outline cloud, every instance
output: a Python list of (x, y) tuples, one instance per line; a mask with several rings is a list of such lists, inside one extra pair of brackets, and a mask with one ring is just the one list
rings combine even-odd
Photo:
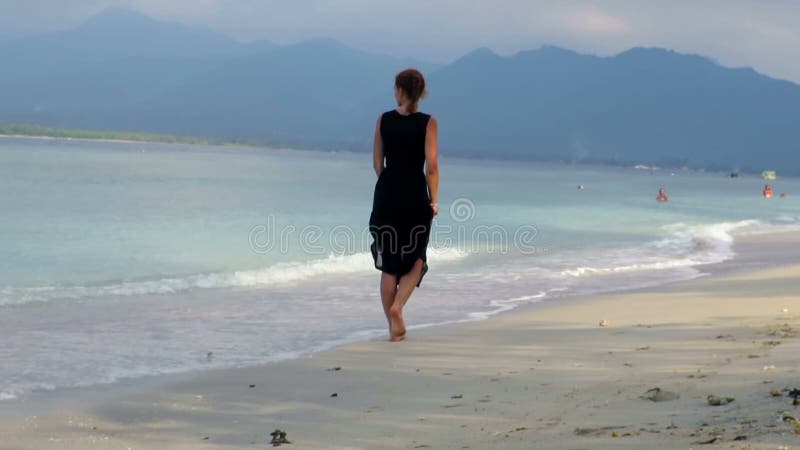
[(575, 32), (587, 35), (623, 35), (629, 32), (629, 28), (624, 19), (613, 16), (602, 10), (592, 6), (589, 6), (566, 12), (563, 16), (561, 21), (564, 27), (572, 32)]

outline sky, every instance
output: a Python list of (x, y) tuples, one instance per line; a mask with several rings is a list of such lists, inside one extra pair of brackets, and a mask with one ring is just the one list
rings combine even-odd
[(748, 66), (768, 75), (800, 83), (800, 0), (608, 0), (602, 1), (536, 0), (39, 0), (0, 0), (0, 39), (70, 28), (103, 9), (112, 6), (126, 7), (157, 18), (208, 27), (242, 41), (265, 39), (281, 44), (291, 43), (314, 37), (329, 37), (362, 50), (438, 62), (448, 62), (477, 47), (488, 47), (503, 55), (547, 45), (555, 45), (590, 54), (611, 55), (635, 46), (657, 46), (707, 56), (726, 66), (735, 67)]

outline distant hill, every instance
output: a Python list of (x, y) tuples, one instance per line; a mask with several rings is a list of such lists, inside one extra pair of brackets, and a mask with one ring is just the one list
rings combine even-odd
[(611, 58), (588, 56), (552, 47), (522, 52), (510, 57), (500, 57), (485, 49), (473, 52), (430, 76), (433, 94), (428, 107), (443, 117), (442, 137), (445, 142), (456, 142), (460, 151), (477, 155), (493, 152), (523, 157), (529, 155), (557, 159), (631, 162), (636, 161), (676, 165), (688, 164), (726, 169), (741, 168), (786, 167), (800, 174), (800, 86), (761, 75), (750, 69), (728, 69), (700, 56), (685, 55), (662, 49), (635, 48)]
[(198, 58), (259, 52), (274, 49), (276, 45), (266, 41), (244, 44), (209, 29), (188, 26), (173, 22), (160, 21), (134, 11), (116, 7), (111, 7), (90, 18), (75, 29), (13, 40), (0, 45), (0, 51), (19, 59), (33, 61), (84, 62), (105, 61), (129, 58)]
[(161, 93), (204, 71), (217, 67), (231, 57), (273, 50), (276, 46), (268, 42), (242, 44), (210, 30), (155, 20), (139, 13), (118, 8), (110, 8), (91, 18), (75, 29), (61, 32), (0, 42), (0, 58), (3, 62), (3, 69), (0, 73), (0, 121), (98, 128), (112, 128), (120, 124), (110, 119), (109, 115), (131, 107), (138, 101)]
[(764, 76), (750, 69), (727, 69), (706, 58), (659, 49), (635, 48), (613, 57), (595, 57), (550, 46), (502, 57), (485, 48), (476, 50), (447, 65), (428, 64), (357, 51), (333, 40), (317, 39), (282, 47), (267, 42), (241, 43), (209, 30), (156, 20), (124, 9), (109, 9), (73, 30), (0, 43), (0, 99), (0, 123), (36, 123), (52, 127), (121, 130), (266, 141), (305, 147), (369, 150), (374, 122), (379, 112), (393, 107), (392, 75), (408, 66), (419, 66), (428, 75), (430, 95), (422, 108), (439, 116), (442, 152), (446, 154), (484, 157), (655, 164), (758, 171), (775, 167), (783, 173), (800, 174), (800, 86)]

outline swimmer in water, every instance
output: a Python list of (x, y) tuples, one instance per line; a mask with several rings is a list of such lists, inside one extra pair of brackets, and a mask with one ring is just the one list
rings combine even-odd
[(662, 202), (666, 202), (668, 201), (668, 197), (666, 193), (666, 191), (664, 187), (660, 187), (658, 192), (657, 201)]

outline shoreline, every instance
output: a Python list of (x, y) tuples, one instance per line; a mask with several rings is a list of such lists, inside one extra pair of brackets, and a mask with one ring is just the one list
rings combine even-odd
[[(367, 154), (367, 150), (341, 149), (335, 149), (316, 147), (303, 147), (288, 145), (275, 145), (266, 143), (210, 142), (199, 142), (204, 139), (197, 137), (198, 142), (184, 142), (172, 140), (144, 139), (139, 140), (102, 138), (66, 137), (43, 135), (15, 134), (0, 134), (0, 138), (51, 141), (68, 141), (131, 144), (154, 144), (177, 145), (248, 149), (259, 150), (284, 150), (306, 152), (337, 153)], [(683, 173), (699, 173), (729, 175), (730, 171), (716, 168), (659, 166), (649, 163), (632, 161), (622, 162), (595, 160), (578, 161), (557, 159), (545, 159), (504, 157), (498, 158), (485, 155), (465, 154), (460, 154), (446, 157), (459, 160), (480, 161), (491, 161), (511, 163), (517, 162), (551, 164), (563, 166), (607, 167), (632, 170), (638, 172)], [(758, 172), (739, 172), (741, 176), (751, 179), (763, 179)], [(793, 179), (798, 178), (797, 174), (789, 174), (780, 177)], [(190, 140), (195, 138), (188, 136), (174, 136), (178, 138), (183, 137)], [(643, 164), (647, 169), (642, 168)]]
[(249, 148), (258, 149), (279, 149), (279, 147), (265, 145), (249, 144), (230, 142), (201, 142), (203, 138), (197, 138), (197, 142), (183, 142), (178, 140), (139, 139), (128, 139), (77, 137), (68, 137), (41, 135), (13, 134), (0, 134), (0, 138), (17, 139), (52, 141), (67, 141), (90, 142), (112, 143), (133, 144), (158, 144), (181, 145), (198, 146), (223, 147)]
[[(546, 307), (552, 304), (559, 305), (568, 302), (590, 300), (598, 296), (631, 294), (666, 289), (673, 285), (679, 285), (708, 276), (745, 272), (754, 269), (766, 269), (794, 261), (794, 254), (783, 245), (785, 240), (794, 238), (795, 234), (800, 235), (800, 231), (772, 231), (737, 238), (736, 245), (750, 247), (756, 246), (761, 247), (770, 242), (777, 245), (768, 252), (775, 256), (786, 250), (779, 262), (747, 261), (738, 256), (723, 262), (694, 266), (701, 273), (691, 278), (669, 279), (661, 280), (657, 284), (643, 287), (621, 287), (590, 293), (572, 293), (553, 297), (543, 295), (541, 300), (531, 301), (480, 313), (471, 313), (469, 318), (455, 319), (437, 322), (410, 325), (409, 330), (413, 332), (433, 332), (437, 330), (466, 325), (529, 309)], [(0, 399), (0, 421), (3, 417), (3, 404), (18, 402), (45, 402), (49, 399), (70, 398), (78, 392), (86, 393), (95, 390), (107, 391), (118, 387), (124, 389), (128, 387), (135, 389), (139, 384), (143, 385), (157, 384), (161, 381), (180, 380), (209, 372), (268, 366), (298, 359), (310, 358), (317, 354), (335, 350), (340, 347), (374, 341), (381, 341), (383, 330), (362, 330), (326, 341), (309, 348), (289, 351), (257, 364), (239, 367), (221, 366), (133, 376), (122, 376), (113, 380), (78, 386), (60, 386), (53, 389), (39, 389), (19, 395)], [(707, 267), (712, 273), (704, 272)], [(752, 252), (752, 249), (747, 249), (745, 253)]]
[[(787, 241), (800, 245), (800, 230), (792, 231), (773, 231), (738, 237), (734, 245), (736, 249), (745, 249), (743, 256), (738, 250), (733, 258), (720, 262), (696, 266), (700, 273), (692, 278), (674, 279), (664, 280), (653, 286), (635, 287), (621, 287), (610, 290), (585, 294), (569, 294), (552, 298), (545, 296), (540, 300), (515, 305), (510, 308), (487, 312), (473, 318), (455, 319), (437, 323), (413, 324), (409, 325), (409, 331), (417, 333), (435, 333), (439, 330), (455, 327), (467, 326), (496, 318), (548, 307), (586, 302), (599, 297), (667, 291), (672, 288), (681, 289), (684, 284), (710, 277), (737, 275), (772, 269), (779, 267), (800, 264), (800, 257), (796, 257), (791, 247), (785, 245)], [(122, 377), (109, 382), (102, 382), (82, 386), (60, 387), (50, 390), (41, 389), (8, 399), (0, 401), (0, 420), (3, 416), (3, 406), (8, 403), (25, 402), (32, 397), (35, 401), (47, 401), (48, 397), (71, 397), (73, 391), (111, 390), (117, 387), (128, 386), (136, 390), (137, 385), (159, 384), (162, 380), (169, 381), (173, 379), (180, 380), (212, 372), (266, 367), (291, 361), (313, 358), (317, 354), (334, 351), (342, 347), (369, 342), (383, 342), (382, 337), (372, 337), (354, 338), (343, 337), (319, 344), (320, 350), (300, 350), (288, 352), (296, 356), (288, 356), (250, 366), (236, 367), (217, 367), (168, 373), (159, 373), (129, 377)], [(778, 259), (767, 262), (752, 254), (761, 252), (766, 244), (769, 255)], [(362, 331), (355, 334), (368, 336), (369, 332)]]
[[(86, 448), (90, 441), (93, 448), (159, 448), (157, 442), (173, 442), (169, 448), (221, 448), (253, 442), (262, 445), (272, 428), (286, 429), (298, 448), (410, 448), (420, 444), (440, 448), (461, 448), (476, 440), (502, 448), (682, 448), (707, 431), (716, 412), (744, 413), (741, 400), (728, 408), (715, 409), (702, 403), (701, 387), (715, 386), (737, 392), (735, 397), (757, 403), (754, 412), (778, 401), (752, 392), (787, 386), (796, 378), (800, 348), (794, 336), (800, 327), (800, 301), (790, 287), (800, 276), (800, 261), (790, 250), (800, 243), (799, 232), (782, 232), (737, 239), (735, 259), (708, 266), (711, 276), (630, 291), (573, 297), (527, 305), (480, 321), (439, 326), (414, 331), (406, 343), (394, 344), (373, 340), (348, 344), (300, 358), (253, 367), (212, 369), (206, 371), (123, 380), (110, 384), (36, 393), (26, 398), (0, 402), (0, 434), (8, 436), (10, 444), (0, 442), (0, 448)], [(757, 419), (763, 427), (748, 433), (764, 441), (764, 447), (751, 439), (740, 448), (775, 448), (775, 443), (798, 442), (789, 428), (767, 427), (766, 417)], [(611, 419), (576, 408), (569, 411), (580, 418), (565, 418), (562, 403), (616, 405), (620, 391), (625, 393), (624, 405), (640, 414), (610, 408)], [(632, 392), (657, 384), (664, 389), (683, 389), (680, 401), (656, 403), (637, 399)], [(677, 429), (634, 422), (649, 414), (675, 423)], [(784, 336), (765, 336), (760, 330), (785, 324)], [(182, 427), (154, 426), (174, 421), (180, 416)], [(344, 420), (345, 428), (330, 428), (329, 421)], [(656, 297), (645, 312), (635, 306)], [(650, 405), (667, 405), (671, 415), (663, 417), (663, 411)], [(632, 386), (627, 373), (643, 372)], [(700, 345), (700, 349), (677, 351), (688, 343)], [(566, 391), (558, 387), (571, 377), (576, 378)], [(742, 381), (743, 369), (759, 380)], [(449, 441), (443, 430), (465, 437)], [(720, 440), (733, 445), (732, 437), (720, 432)], [(618, 361), (614, 354), (624, 354), (631, 362)], [(551, 438), (543, 447), (532, 445), (544, 438)], [(405, 438), (402, 431), (411, 429), (415, 438)], [(398, 423), (385, 422), (399, 412)], [(609, 327), (598, 327), (599, 320), (608, 320)], [(739, 378), (723, 372), (732, 367)], [(748, 298), (767, 297), (756, 304)], [(654, 437), (668, 444), (655, 446)], [(758, 269), (752, 264), (771, 262)], [(595, 386), (586, 392), (581, 385)], [(684, 310), (677, 305), (695, 305)]]

